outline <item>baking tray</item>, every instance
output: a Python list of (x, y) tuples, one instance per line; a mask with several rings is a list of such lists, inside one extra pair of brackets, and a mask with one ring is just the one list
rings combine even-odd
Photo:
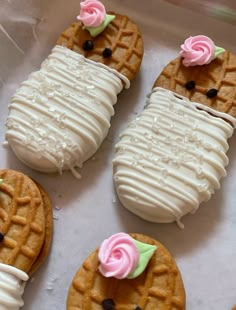
[[(143, 35), (145, 46), (145, 54), (140, 72), (131, 85), (130, 89), (122, 92), (119, 96), (109, 134), (99, 150), (83, 167), (81, 180), (76, 180), (70, 172), (65, 172), (62, 176), (41, 174), (30, 169), (23, 165), (8, 148), (0, 146), (0, 168), (8, 168), (22, 171), (41, 183), (50, 195), (54, 208), (54, 237), (50, 255), (46, 262), (27, 284), (24, 295), (25, 305), (22, 309), (27, 310), (65, 309), (67, 292), (75, 272), (90, 252), (106, 237), (118, 231), (143, 233), (155, 238), (164, 244), (174, 256), (182, 273), (187, 295), (187, 309), (196, 310), (230, 310), (236, 302), (236, 240), (235, 236), (236, 226), (236, 158), (235, 154), (236, 144), (236, 134), (230, 140), (228, 175), (221, 183), (221, 187), (209, 202), (202, 204), (195, 215), (188, 215), (183, 218), (184, 231), (175, 224), (153, 224), (142, 220), (125, 209), (119, 202), (114, 189), (111, 163), (114, 152), (114, 146), (119, 138), (119, 134), (135, 116), (143, 110), (145, 103), (145, 97), (162, 68), (179, 53), (179, 45), (190, 35), (204, 34), (210, 36), (217, 45), (236, 53), (235, 37), (236, 27), (218, 20), (174, 6), (164, 1), (152, 0), (147, 1), (127, 0), (103, 1), (109, 10), (126, 14), (138, 23)], [(74, 21), (79, 8), (79, 1), (71, 0), (57, 0), (51, 1), (43, 0), (1, 0), (0, 23), (0, 142), (4, 142), (5, 126), (8, 104), (15, 90), (31, 71), (37, 70), (52, 48), (59, 34)]]

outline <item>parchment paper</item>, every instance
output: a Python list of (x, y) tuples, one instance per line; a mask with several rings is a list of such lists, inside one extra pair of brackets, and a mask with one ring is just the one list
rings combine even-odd
[[(141, 70), (129, 89), (124, 91), (119, 97), (109, 134), (96, 155), (85, 164), (82, 170), (82, 179), (77, 181), (69, 171), (61, 175), (47, 175), (36, 172), (23, 165), (15, 156), (10, 149), (0, 146), (0, 168), (8, 168), (20, 170), (40, 182), (50, 195), (54, 208), (54, 239), (50, 255), (46, 262), (27, 284), (24, 296), (25, 303), (24, 310), (56, 310), (65, 309), (68, 288), (76, 271), (90, 252), (99, 245), (104, 238), (119, 231), (143, 233), (155, 238), (164, 244), (174, 256), (182, 273), (187, 295), (187, 310), (230, 310), (236, 302), (236, 192), (236, 134), (230, 141), (228, 175), (221, 183), (221, 188), (208, 203), (203, 203), (195, 215), (188, 215), (183, 218), (184, 230), (179, 229), (176, 224), (151, 224), (137, 217), (128, 211), (119, 203), (113, 185), (111, 160), (112, 162), (115, 144), (118, 140), (119, 134), (135, 116), (143, 110), (146, 95), (150, 90), (155, 79), (165, 65), (178, 54), (180, 45), (189, 35), (204, 34), (210, 36), (216, 44), (236, 53), (235, 37), (236, 27), (158, 0), (141, 1), (133, 0), (117, 0), (115, 1), (104, 1), (108, 8), (116, 12), (127, 14), (139, 24), (145, 43), (145, 54)], [(79, 11), (79, 1), (71, 0), (0, 0), (0, 142), (4, 141), (7, 108), (13, 93), (32, 71), (38, 69), (41, 63), (50, 52), (59, 34), (74, 21)]]

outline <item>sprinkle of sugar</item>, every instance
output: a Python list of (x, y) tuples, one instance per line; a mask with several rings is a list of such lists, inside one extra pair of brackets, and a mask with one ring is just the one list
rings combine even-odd
[(30, 283), (34, 282), (35, 281), (35, 277), (31, 277), (30, 279)]
[(52, 278), (48, 281), (46, 289), (48, 291), (53, 291), (54, 289), (54, 283), (56, 282), (57, 278), (57, 277), (53, 278)]

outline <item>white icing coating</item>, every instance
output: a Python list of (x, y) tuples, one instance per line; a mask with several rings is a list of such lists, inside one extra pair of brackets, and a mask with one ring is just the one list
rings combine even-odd
[(147, 106), (140, 116), (135, 119), (121, 135), (120, 140), (116, 146), (116, 153), (113, 161), (115, 186), (120, 200), (125, 207), (142, 218), (152, 222), (169, 222), (176, 221), (181, 225), (180, 221), (181, 217), (189, 212), (195, 213), (200, 203), (209, 199), (216, 189), (220, 188), (219, 180), (227, 174), (225, 168), (229, 162), (226, 154), (228, 147), (227, 139), (234, 133), (231, 125), (222, 119), (211, 115), (204, 111), (198, 109), (199, 105), (189, 101), (189, 100), (163, 88), (155, 88), (148, 99)]
[(19, 159), (32, 168), (44, 172), (50, 173), (70, 169), (76, 177), (80, 177), (75, 168), (82, 167), (83, 163), (95, 153), (108, 133), (111, 118), (114, 114), (113, 106), (117, 100), (117, 96), (123, 88), (122, 79), (128, 88), (129, 84), (126, 78), (118, 72), (106, 66), (87, 59), (81, 55), (61, 46), (56, 46), (48, 58), (43, 63), (40, 70), (31, 74), (28, 80), (23, 83), (14, 96), (9, 107), (9, 115), (7, 121), (6, 139)]
[(0, 310), (17, 310), (24, 305), (24, 300), (23, 302), (22, 296), (24, 291), (25, 283), (28, 279), (28, 275), (24, 272), (14, 267), (0, 263)]
[[(235, 130), (236, 126), (236, 118), (235, 118), (229, 114), (215, 110), (210, 107), (207, 106), (200, 103), (190, 101), (192, 105), (193, 104), (196, 107), (207, 112), (211, 113), (211, 114), (226, 120), (230, 122)], [(180, 98), (187, 99), (185, 97), (178, 94), (175, 95)], [(154, 91), (160, 87), (157, 87), (152, 90)]]

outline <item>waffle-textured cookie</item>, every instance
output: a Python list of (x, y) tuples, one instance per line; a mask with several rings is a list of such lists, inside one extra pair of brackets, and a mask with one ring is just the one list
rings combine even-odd
[(175, 221), (182, 227), (181, 218), (188, 213), (195, 213), (201, 203), (209, 200), (216, 190), (220, 188), (220, 179), (226, 176), (226, 167), (229, 161), (226, 154), (229, 147), (227, 140), (231, 137), (236, 126), (235, 110), (236, 96), (236, 56), (216, 46), (210, 38), (201, 35), (188, 38), (182, 46), (181, 57), (170, 62), (157, 79), (151, 92), (147, 97), (146, 107), (138, 117), (129, 124), (127, 129), (120, 134), (120, 141), (116, 144), (113, 164), (115, 186), (120, 201), (126, 208), (142, 218), (152, 222), (168, 223)]
[[(76, 22), (63, 32), (57, 41), (57, 44), (68, 48), (85, 56), (85, 57), (94, 61), (102, 63), (116, 70), (127, 77), (131, 81), (138, 71), (142, 61), (143, 55), (143, 40), (138, 26), (126, 16), (115, 14), (115, 18), (99, 36), (93, 38), (88, 31), (84, 30), (81, 22)], [(91, 50), (86, 51), (83, 49), (84, 41), (91, 40), (95, 47)], [(112, 52), (112, 57), (104, 57), (103, 52), (105, 48), (109, 48)]]
[(48, 255), (51, 243), (52, 235), (52, 210), (49, 198), (43, 188), (21, 172), (6, 169), (0, 171), (0, 308), (3, 310), (14, 309), (18, 309), (24, 305), (22, 297), (24, 291), (25, 283), (41, 264)]
[[(84, 162), (94, 155), (107, 135), (110, 127), (110, 121), (115, 112), (113, 107), (116, 103), (118, 94), (125, 88), (129, 88), (130, 82), (138, 71), (143, 57), (143, 42), (138, 26), (127, 17), (117, 14), (113, 15), (105, 14), (105, 25), (107, 16), (113, 19), (102, 32), (95, 37), (91, 35), (89, 30), (80, 21), (75, 23), (62, 33), (51, 53), (43, 63), (39, 71), (32, 73), (16, 92), (13, 97), (9, 106), (9, 113), (7, 121), (6, 139), (16, 155), (23, 163), (36, 170), (47, 173), (61, 172), (69, 169), (76, 177), (81, 178), (78, 169), (82, 168)], [(81, 2), (81, 6), (88, 6), (87, 13), (96, 18), (97, 6), (103, 10), (103, 6), (100, 1), (86, 1)], [(91, 5), (95, 5), (95, 9), (91, 9)]]
[[(163, 310), (185, 309), (185, 291), (181, 275), (173, 258), (166, 248), (161, 244), (155, 240), (147, 236), (139, 234), (130, 234), (134, 239), (149, 244), (158, 246), (156, 250), (144, 272), (136, 278), (132, 279), (124, 279), (120, 280), (115, 278), (105, 278), (98, 270), (99, 263), (98, 258), (98, 250), (94, 251), (84, 262), (82, 266), (77, 272), (69, 290), (67, 302), (67, 310), (97, 310), (102, 309), (131, 310), (139, 309), (146, 310), (150, 309)], [(107, 309), (104, 304), (107, 299), (116, 306)]]
[(44, 203), (39, 190), (35, 183), (28, 177), (22, 173), (10, 170), (0, 170), (0, 179), (2, 179), (2, 183), (0, 185), (0, 222), (1, 232), (4, 236), (3, 240), (0, 244), (0, 262), (13, 266), (27, 273), (29, 272), (32, 266), (37, 259), (44, 243), (45, 237), (45, 218)]
[[(170, 62), (163, 70), (154, 83), (154, 87), (162, 87), (170, 90), (190, 99), (191, 101), (200, 103), (210, 107), (215, 110), (229, 114), (236, 118), (236, 56), (229, 51), (225, 51), (210, 63), (202, 66), (187, 67), (183, 65), (183, 61), (182, 57), (179, 57)], [(213, 89), (217, 90), (217, 96), (211, 98), (207, 96), (207, 93)], [(195, 87), (192, 89), (187, 89), (186, 84), (191, 81), (195, 82)]]

